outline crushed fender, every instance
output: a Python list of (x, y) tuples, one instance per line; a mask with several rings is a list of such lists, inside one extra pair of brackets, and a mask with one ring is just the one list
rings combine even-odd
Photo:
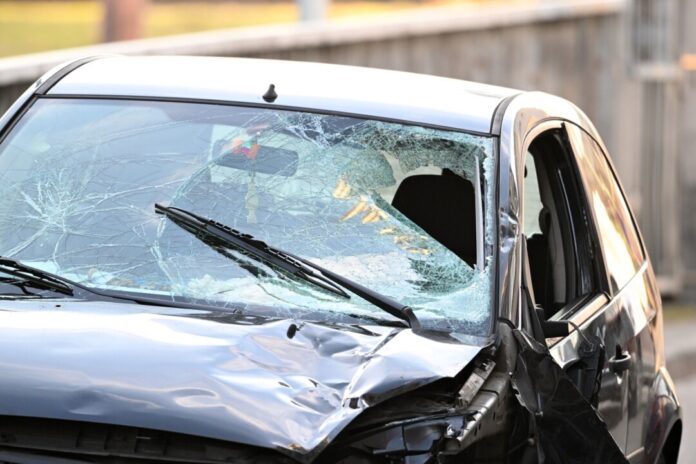
[(519, 347), (517, 364), (512, 379), (518, 401), (531, 415), (537, 441), (538, 460), (539, 464), (571, 464), (575, 463), (624, 464), (628, 462), (610, 434), (606, 425), (591, 404), (551, 356), (546, 346), (529, 337), (519, 330), (515, 330), (514, 335)]

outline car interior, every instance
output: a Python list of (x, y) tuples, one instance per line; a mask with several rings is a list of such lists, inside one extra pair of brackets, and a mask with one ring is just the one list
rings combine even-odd
[[(525, 170), (525, 231), (531, 276), (536, 303), (541, 306), (547, 319), (562, 313), (566, 315), (596, 293), (597, 281), (593, 247), (579, 180), (572, 165), (572, 156), (563, 131), (559, 129), (543, 133), (530, 145)], [(473, 267), (476, 262), (475, 196), (472, 183), (447, 169), (443, 169), (441, 174), (420, 174), (407, 177), (400, 183), (391, 205)]]
[(476, 234), (475, 195), (472, 183), (448, 169), (443, 169), (442, 174), (420, 174), (407, 177), (400, 183), (392, 201), (392, 205), (431, 236), (452, 251), (463, 260), (473, 267), (476, 263)]
[(566, 314), (595, 293), (597, 278), (593, 261), (594, 250), (579, 181), (571, 164), (572, 160), (570, 149), (561, 130), (554, 130), (541, 135), (530, 145), (525, 166), (525, 192), (524, 203), (525, 215), (524, 232), (527, 238), (527, 248), (532, 284), (536, 301), (544, 310), (544, 315), (548, 319), (561, 312)]

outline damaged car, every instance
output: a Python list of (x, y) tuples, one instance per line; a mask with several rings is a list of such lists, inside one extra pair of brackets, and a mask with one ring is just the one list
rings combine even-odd
[(31, 86), (0, 120), (0, 463), (135, 463), (651, 463), (676, 464), (682, 429), (680, 406), (664, 360), (661, 300), (642, 239), (602, 141), (589, 119), (573, 104), (553, 96), (430, 76), (344, 66), (264, 60), (202, 57), (94, 57), (56, 67)]

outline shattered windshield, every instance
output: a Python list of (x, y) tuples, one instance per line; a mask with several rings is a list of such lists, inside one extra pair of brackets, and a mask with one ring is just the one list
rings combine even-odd
[(392, 318), (355, 294), (348, 300), (293, 278), (233, 248), (211, 247), (155, 212), (154, 203), (183, 208), (236, 229), (317, 264), (412, 307), (423, 326), (478, 335), (487, 334), (490, 310), (492, 142), (489, 138), (456, 132), (334, 115), (194, 103), (44, 98), (35, 103), (0, 146), (0, 254), (94, 288), (121, 291), (180, 301), (200, 301), (223, 308), (238, 308), (300, 318), (311, 312), (330, 322), (344, 316), (382, 320)]

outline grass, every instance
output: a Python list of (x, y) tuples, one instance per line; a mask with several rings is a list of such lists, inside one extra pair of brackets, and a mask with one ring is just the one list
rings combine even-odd
[(58, 48), (91, 44), (98, 41), (99, 33), (97, 25), (102, 12), (100, 2), (64, 2), (60, 3), (26, 2), (14, 1), (10, 2), (0, 2), (0, 56), (27, 53)]
[[(101, 35), (102, 3), (98, 0), (68, 1), (38, 1), (0, 0), (0, 57), (98, 43)], [(295, 2), (262, 1), (255, 3), (217, 2), (213, 3), (153, 3), (148, 7), (143, 35), (149, 37), (222, 28), (296, 21), (298, 13)], [(328, 17), (337, 17), (385, 12), (452, 2), (458, 0), (437, 0), (419, 1), (415, 0), (373, 1), (360, 0), (347, 3), (332, 3)]]

